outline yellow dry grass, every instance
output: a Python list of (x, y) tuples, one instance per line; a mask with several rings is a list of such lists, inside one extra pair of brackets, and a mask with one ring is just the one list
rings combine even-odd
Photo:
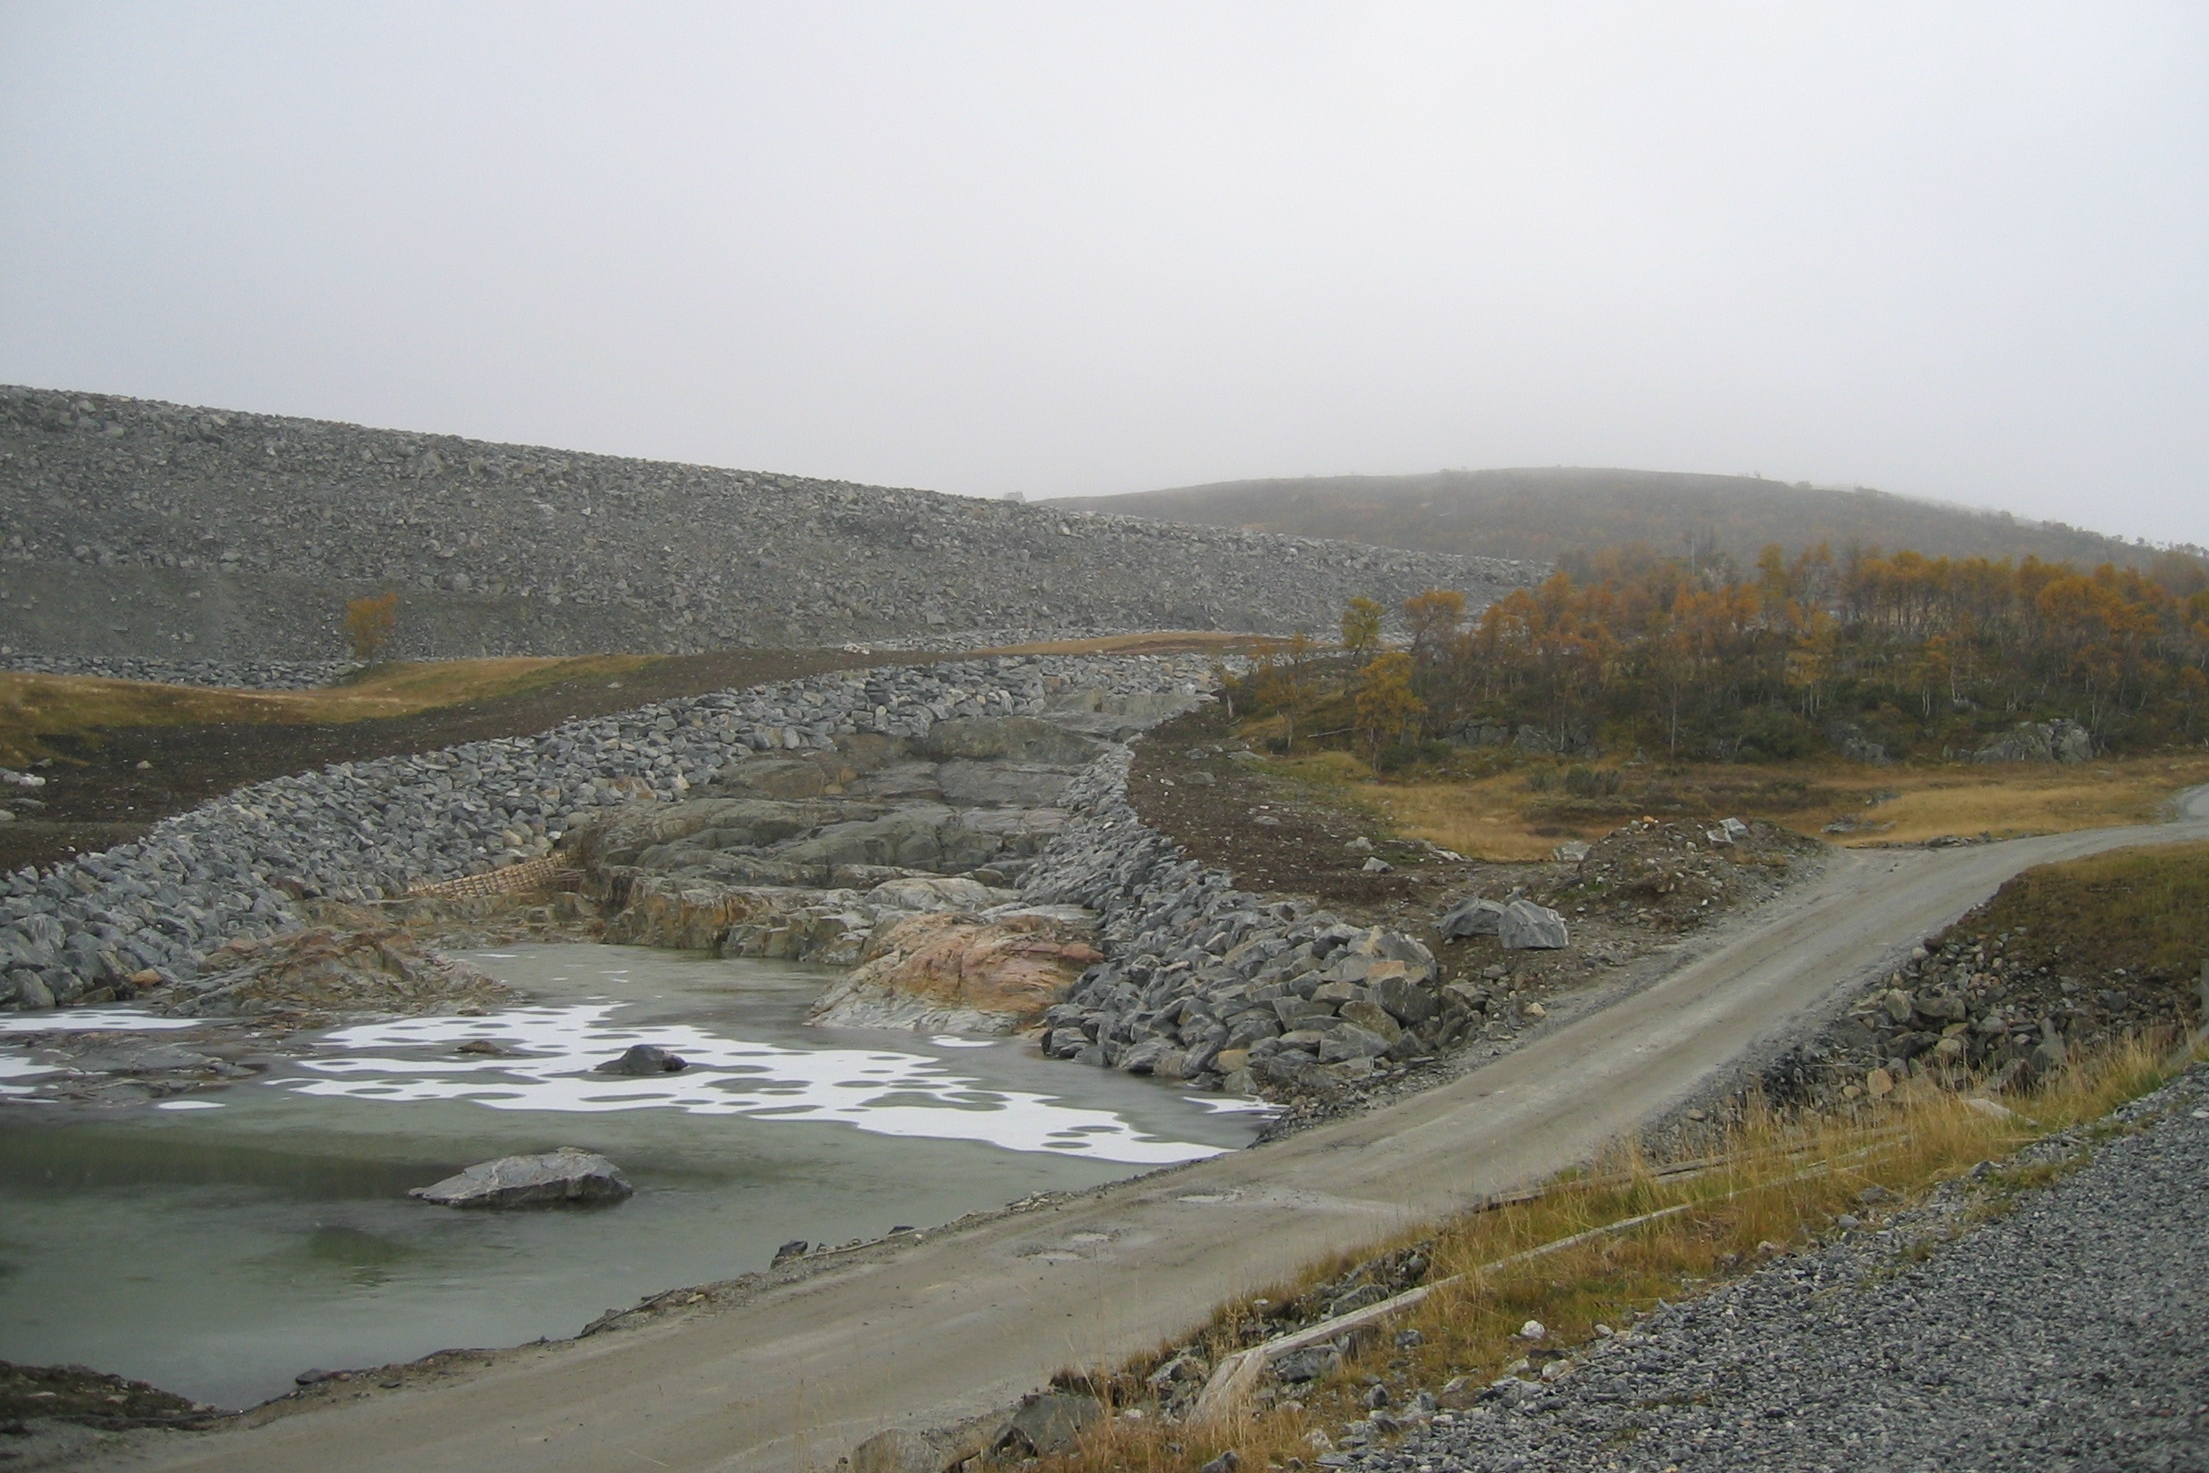
[(1633, 767), (1620, 768), (1621, 796), (1608, 809), (1585, 815), (1560, 811), (1556, 785), (1537, 792), (1528, 779), (1539, 768), (1555, 777), (1567, 764), (1511, 765), (1479, 776), (1378, 778), (1347, 752), (1322, 752), (1269, 762), (1268, 770), (1327, 791), (1331, 798), (1365, 809), (1402, 837), (1425, 840), (1462, 854), (1498, 862), (1545, 859), (1563, 838), (1597, 838), (1641, 811), (1632, 807), (1640, 786), (1660, 783), (1699, 802), (1688, 816), (1763, 819), (1822, 838), (1825, 825), (1846, 816), (1865, 826), (1835, 842), (1854, 845), (1915, 842), (1944, 835), (2016, 836), (2155, 821), (2179, 790), (2209, 782), (2209, 754), (2190, 753), (2107, 761), (2084, 766), (1939, 764), (1877, 768), (1826, 762), (1737, 767), (1698, 767), (1661, 777)]
[[(1075, 1451), (1046, 1463), (1047, 1473), (1184, 1473), (1233, 1448), (1247, 1469), (1314, 1458), (1312, 1436), (1361, 1417), (1368, 1378), (1379, 1378), (1399, 1399), (1415, 1387), (1440, 1388), (1459, 1376), (1476, 1391), (1530, 1351), (1514, 1334), (1530, 1319), (1548, 1327), (1543, 1346), (1565, 1354), (1654, 1307), (1823, 1236), (1843, 1211), (1875, 1218), (1923, 1196), (1936, 1185), (2052, 1132), (2094, 1120), (2163, 1082), (2202, 1050), (2172, 1053), (2168, 1039), (2135, 1041), (2077, 1065), (2038, 1090), (2001, 1099), (2013, 1113), (1984, 1112), (1933, 1085), (1906, 1085), (1885, 1103), (1852, 1107), (1851, 1113), (1788, 1119), (1751, 1108), (1727, 1133), (1718, 1163), (1697, 1177), (1659, 1177), (1630, 1146), (1535, 1197), (1407, 1233), (1374, 1254), (1417, 1246), (1431, 1258), (1428, 1281), (1463, 1276), (1371, 1334), (1330, 1377), (1301, 1390), (1293, 1403), (1244, 1407), (1214, 1425), (1162, 1423), (1155, 1414), (1100, 1421)], [(1273, 1334), (1265, 1309), (1298, 1298), (1356, 1267), (1344, 1258), (1316, 1265), (1297, 1281), (1221, 1307), (1200, 1337), (1209, 1361)], [(1166, 1351), (1118, 1371), (1089, 1378), (1122, 1410), (1152, 1400), (1145, 1377)], [(1501, 1268), (1495, 1264), (1546, 1244), (1673, 1206), (1682, 1212)], [(2016, 1192), (2059, 1174), (2042, 1168), (1994, 1175), (1983, 1210), (1999, 1211)], [(1398, 1348), (1395, 1334), (1418, 1329), (1422, 1343)], [(1868, 1207), (1859, 1196), (1874, 1186), (1889, 1195)]]
[(427, 709), (525, 692), (568, 680), (623, 673), (653, 662), (653, 656), (510, 658), (394, 664), (378, 667), (351, 683), (300, 691), (256, 691), (167, 685), (86, 677), (0, 672), (0, 760), (20, 760), (38, 751), (38, 737), (68, 735), (104, 728), (217, 724), (293, 724), (342, 722), (409, 715)]
[(1500, 861), (1546, 860), (1562, 838), (1597, 838), (1619, 821), (1587, 823), (1564, 822), (1530, 811), (1530, 793), (1523, 773), (1508, 772), (1461, 782), (1410, 782), (1377, 784), (1367, 800), (1403, 837), (1422, 839), (1467, 856)]
[[(1951, 834), (2008, 837), (2156, 821), (2177, 791), (2209, 782), (2209, 754), (2188, 753), (2066, 766), (2045, 764), (1947, 765), (1819, 773), (1819, 785), (1846, 795), (1843, 801), (1782, 818), (1791, 826), (1811, 833), (1845, 814), (1889, 828), (1844, 839), (1843, 843), (1910, 842)], [(1883, 792), (1899, 795), (1867, 808), (1864, 800)]]

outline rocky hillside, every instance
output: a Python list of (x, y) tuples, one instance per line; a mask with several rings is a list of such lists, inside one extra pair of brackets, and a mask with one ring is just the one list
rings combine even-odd
[(84, 394), (0, 387), (0, 648), (37, 654), (322, 660), (344, 653), (339, 626), (345, 600), (393, 587), (401, 598), (394, 654), (411, 657), (622, 650), (674, 652), (739, 645), (817, 644), (974, 631), (1331, 627), (1344, 600), (1362, 593), (1392, 605), (1428, 587), (1462, 588), (1475, 606), (1530, 575), (1518, 564), (1116, 517), (791, 476), (638, 460)]
[(1770, 542), (1794, 551), (1825, 541), (1838, 551), (1852, 544), (1959, 557), (1974, 556), (2150, 566), (2158, 550), (2103, 534), (1859, 488), (1843, 489), (1736, 476), (1558, 467), (1238, 481), (1118, 496), (1062, 499), (1047, 504), (1064, 508), (1476, 555), (1555, 560), (1570, 554), (1640, 541), (1665, 554), (1721, 549), (1746, 566)]

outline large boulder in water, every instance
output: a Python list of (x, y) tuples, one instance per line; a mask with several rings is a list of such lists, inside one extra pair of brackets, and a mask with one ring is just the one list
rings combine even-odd
[(470, 1166), (457, 1175), (425, 1187), (412, 1189), (409, 1195), (434, 1204), (463, 1208), (512, 1208), (577, 1203), (616, 1202), (632, 1196), (634, 1189), (616, 1166), (604, 1156), (571, 1146), (548, 1153), (507, 1157)]
[(687, 1060), (657, 1045), (638, 1044), (630, 1046), (620, 1057), (598, 1064), (593, 1072), (629, 1076), (650, 1076), (681, 1071), (688, 1067)]

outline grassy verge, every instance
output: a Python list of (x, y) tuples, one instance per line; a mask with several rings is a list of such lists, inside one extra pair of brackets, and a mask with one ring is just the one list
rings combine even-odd
[[(1442, 1407), (1469, 1403), (1489, 1381), (1510, 1370), (1529, 1376), (1658, 1305), (1827, 1236), (1844, 1213), (1873, 1220), (1921, 1198), (1939, 1184), (2054, 1132), (2088, 1124), (2166, 1080), (2200, 1051), (2173, 1052), (2169, 1036), (2125, 1044), (2077, 1064), (2031, 1092), (2003, 1097), (2001, 1111), (1931, 1086), (1907, 1085), (1888, 1100), (1831, 1115), (1785, 1118), (1751, 1107), (1727, 1129), (1720, 1157), (1697, 1176), (1661, 1176), (1629, 1148), (1532, 1198), (1465, 1215), (1404, 1238), (1365, 1258), (1319, 1264), (1297, 1281), (1223, 1306), (1196, 1339), (1089, 1382), (1117, 1413), (1092, 1427), (1076, 1450), (1046, 1464), (1055, 1473), (1192, 1470), (1231, 1448), (1248, 1470), (1310, 1460), (1339, 1425), (1364, 1417), (1375, 1386), (1399, 1407), (1422, 1389), (1439, 1393)], [(1355, 1335), (1335, 1370), (1300, 1387), (1265, 1384), (1251, 1403), (1208, 1425), (1176, 1421), (1205, 1370), (1220, 1358), (1303, 1325), (1364, 1283), (1392, 1291), (1415, 1258), (1427, 1283), (1453, 1278), (1400, 1317)], [(1527, 1250), (1670, 1207), (1684, 1211), (1528, 1259)], [(2046, 1183), (2054, 1170), (1989, 1175), (1985, 1210), (2000, 1210), (2006, 1193)], [(1548, 1328), (1538, 1342), (1516, 1338), (1528, 1319)], [(1181, 1357), (1189, 1375), (1176, 1381), (1172, 1362)]]
[(216, 725), (294, 725), (349, 722), (411, 715), (428, 709), (524, 693), (566, 681), (623, 675), (654, 663), (654, 657), (613, 655), (555, 658), (509, 658), (389, 664), (340, 685), (297, 691), (257, 691), (166, 685), (89, 677), (0, 672), (0, 762), (21, 761), (41, 751), (41, 738), (67, 737), (103, 729)]
[(2120, 971), (2135, 978), (2164, 978), (2184, 987), (2192, 983), (2209, 951), (2209, 843), (2120, 850), (2026, 870), (2006, 883), (1973, 918), (1974, 929), (1987, 934), (2012, 934), (2012, 946), (2059, 963), (2064, 956), (2080, 957), (2104, 973)]

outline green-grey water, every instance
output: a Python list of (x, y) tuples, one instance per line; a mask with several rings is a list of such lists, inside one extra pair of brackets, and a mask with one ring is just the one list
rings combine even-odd
[[(599, 1313), (661, 1290), (762, 1269), (785, 1240), (832, 1243), (943, 1222), (1041, 1190), (1079, 1188), (1249, 1143), (1261, 1117), (1149, 1081), (1045, 1060), (1019, 1041), (807, 1029), (798, 1020), (827, 978), (817, 969), (584, 945), (518, 947), (469, 959), (533, 994), (532, 1004), (482, 1017), (402, 1020), (332, 1031), (298, 1064), (187, 1099), (104, 1117), (0, 1100), (0, 1359), (91, 1364), (222, 1405), (244, 1405), (287, 1390), (298, 1370), (379, 1365), (448, 1347), (502, 1345), (573, 1333)], [(431, 1208), (405, 1194), (475, 1160), (568, 1145), (604, 1152), (623, 1168), (638, 1194), (617, 1207), (496, 1213)], [(593, 1072), (633, 1041), (665, 1045), (693, 1062), (683, 1073), (632, 1079)], [(505, 1048), (506, 1056), (458, 1052), (468, 1039)]]

